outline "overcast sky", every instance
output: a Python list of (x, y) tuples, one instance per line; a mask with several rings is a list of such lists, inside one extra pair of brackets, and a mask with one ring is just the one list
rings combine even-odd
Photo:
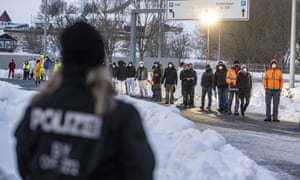
[[(42, 0), (0, 0), (0, 13), (1, 15), (5, 9), (8, 13), (13, 22), (31, 24), (31, 20), (34, 20), (34, 18), (39, 10), (39, 7), (42, 2)], [(67, 2), (78, 2), (75, 0), (64, 0)]]

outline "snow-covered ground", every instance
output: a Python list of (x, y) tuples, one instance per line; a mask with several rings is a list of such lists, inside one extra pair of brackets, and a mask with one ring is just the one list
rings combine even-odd
[[(179, 111), (175, 106), (167, 107), (161, 106), (153, 103), (135, 99), (127, 96), (118, 96), (118, 98), (135, 105), (143, 118), (145, 128), (150, 141), (155, 153), (157, 163), (155, 171), (155, 179), (160, 180), (205, 179), (226, 179), (230, 180), (243, 179), (255, 179), (268, 180), (275, 179), (272, 172), (267, 171), (264, 167), (259, 166), (240, 151), (226, 142), (225, 138), (215, 131), (208, 129), (201, 131), (198, 130), (194, 123), (182, 117)], [(8, 175), (18, 178), (15, 161), (14, 146), (15, 141), (13, 135), (14, 130), (20, 119), (24, 110), (35, 91), (28, 91), (20, 89), (16, 86), (0, 81), (0, 135), (1, 139), (0, 144), (1, 149), (0, 164), (0, 169), (4, 170)], [(6, 73), (0, 73), (0, 78), (4, 74), (6, 78)]]

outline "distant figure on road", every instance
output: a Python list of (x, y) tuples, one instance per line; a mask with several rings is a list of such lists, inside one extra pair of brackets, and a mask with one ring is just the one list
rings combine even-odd
[(176, 86), (178, 82), (178, 78), (177, 71), (172, 62), (169, 62), (168, 65), (169, 66), (165, 69), (161, 84), (164, 84), (166, 95), (165, 100), (166, 98), (165, 104), (174, 104), (174, 94), (176, 90)]
[(249, 74), (248, 69), (246, 65), (242, 65), (241, 68), (241, 70), (237, 77), (238, 97), (239, 95), (240, 101), (240, 111), (242, 116), (244, 116), (244, 114), (250, 102), (251, 91), (252, 87), (252, 77), (250, 73)]
[(136, 84), (135, 79), (134, 81), (136, 74), (136, 69), (132, 62), (130, 61), (127, 66), (127, 74), (126, 83), (127, 91), (128, 95), (132, 96), (136, 96), (135, 90)]
[(13, 59), (12, 59), (8, 66), (9, 70), (8, 78), (12, 77), (13, 79), (14, 77), (14, 70), (16, 65)]
[(34, 96), (15, 132), (18, 169), (22, 179), (27, 180), (95, 180), (99, 179), (120, 180), (152, 180), (155, 163), (154, 156), (144, 131), (141, 117), (134, 106), (121, 101), (114, 98), (115, 92), (112, 86), (110, 73), (104, 65), (105, 54), (104, 45), (100, 33), (92, 26), (84, 22), (78, 22), (64, 29), (60, 40), (62, 47), (62, 58), (63, 68), (47, 81), (44, 88)]
[(146, 67), (144, 67), (144, 62), (142, 61), (140, 61), (139, 66), (137, 69), (136, 74), (136, 79), (137, 79), (139, 84), (140, 94), (141, 98), (149, 96), (148, 95), (147, 85), (148, 81), (148, 71)]
[(43, 65), (44, 71), (44, 79), (47, 80), (49, 79), (50, 74), (52, 67), (53, 62), (52, 61), (48, 56), (46, 56), (46, 60), (45, 58)]
[(34, 70), (34, 74), (35, 84), (38, 85), (40, 84), (41, 78), (41, 71), (42, 61), (39, 59), (38, 61), (37, 59)]
[(59, 59), (56, 59), (55, 62), (53, 70), (54, 73), (58, 72), (61, 68), (62, 65)]
[(201, 96), (201, 103), (200, 110), (204, 110), (205, 102), (206, 94), (208, 98), (208, 101), (206, 109), (209, 111), (211, 111), (212, 94), (212, 90), (214, 85), (214, 75), (211, 68), (209, 64), (207, 64), (205, 68), (205, 72), (202, 74), (201, 81), (201, 87), (202, 91)]
[(216, 87), (218, 92), (218, 101), (219, 107), (218, 111), (221, 113), (227, 113), (228, 111), (228, 85), (226, 81), (226, 77), (227, 69), (226, 65), (221, 61), (216, 65), (216, 70), (214, 76), (214, 87)]
[(23, 80), (25, 80), (29, 79), (30, 65), (28, 60), (26, 60), (23, 65)]
[(229, 69), (226, 74), (226, 81), (228, 85), (229, 96), (228, 101), (228, 114), (232, 114), (231, 108), (234, 97), (235, 98), (234, 115), (239, 115), (238, 108), (239, 110), (239, 104), (238, 89), (236, 84), (237, 76), (240, 71), (240, 65), (239, 61), (234, 61), (233, 67)]
[(274, 123), (275, 122), (279, 122), (278, 117), (278, 111), (280, 99), (280, 94), (283, 87), (284, 82), (282, 73), (279, 67), (277, 60), (273, 59), (270, 63), (269, 67), (267, 70), (264, 75), (263, 82), (264, 87), (266, 95), (265, 94), (266, 114), (266, 119), (263, 120), (266, 121), (271, 121), (271, 102), (273, 98), (273, 112), (272, 114)]

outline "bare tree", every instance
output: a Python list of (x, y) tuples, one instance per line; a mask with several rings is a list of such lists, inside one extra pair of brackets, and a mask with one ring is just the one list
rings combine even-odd
[[(144, 59), (145, 53), (149, 50), (150, 46), (152, 48), (156, 48), (152, 46), (156, 43), (153, 43), (154, 40), (158, 41), (157, 36), (158, 38), (159, 26), (159, 18), (157, 14), (148, 13), (144, 14), (138, 14), (137, 17), (137, 26), (141, 27), (145, 30), (139, 32), (137, 38), (137, 43), (140, 60), (141, 61), (145, 60)], [(151, 0), (153, 1), (141, 0), (134, 0), (133, 3), (135, 9), (141, 9), (145, 8), (149, 9), (154, 8), (161, 5), (157, 1)], [(150, 49), (149, 53), (150, 52), (149, 54), (153, 54)], [(156, 49), (158, 48), (157, 46)]]
[(190, 57), (190, 52), (192, 52), (193, 44), (192, 46), (191, 36), (190, 34), (182, 32), (178, 32), (173, 33), (173, 35), (169, 36), (167, 47), (167, 52), (169, 57), (177, 58), (179, 63), (182, 59)]
[[(282, 61), (284, 55), (289, 46), (290, 30), (290, 25), (291, 5), (290, 1), (274, 0), (252, 0), (250, 6), (250, 20), (243, 22), (222, 22), (221, 29), (221, 53), (222, 59), (233, 60), (238, 60), (245, 63), (255, 62), (258, 63), (266, 63), (270, 61), (270, 59), (275, 58)], [(218, 26), (214, 26), (210, 28), (210, 42), (211, 46), (210, 47), (213, 51), (211, 51), (212, 57), (216, 57), (215, 55), (216, 51), (214, 51), (218, 46)], [(203, 34), (207, 34), (204, 31)]]
[(112, 61), (112, 57), (115, 52), (117, 47), (120, 40), (120, 32), (124, 23), (126, 19), (126, 8), (129, 4), (128, 1), (122, 0), (97, 0), (90, 2), (85, 2), (84, 7), (83, 16), (89, 17), (89, 21), (97, 27), (102, 33), (104, 40), (104, 44), (106, 53), (109, 61)]

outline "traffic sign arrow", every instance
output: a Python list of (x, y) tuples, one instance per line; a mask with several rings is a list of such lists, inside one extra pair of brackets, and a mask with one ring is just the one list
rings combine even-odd
[(243, 8), (241, 11), (242, 13), (242, 17), (246, 16), (245, 15), (245, 11), (247, 11)]

